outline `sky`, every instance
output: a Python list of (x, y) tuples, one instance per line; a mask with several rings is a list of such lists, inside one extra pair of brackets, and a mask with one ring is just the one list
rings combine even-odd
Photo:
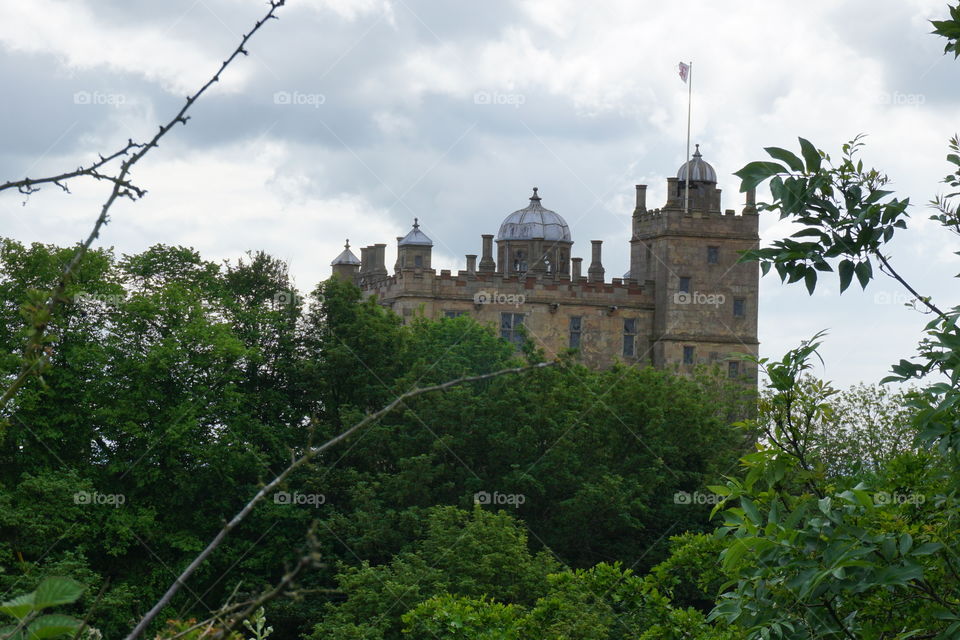
[[(507, 214), (526, 205), (532, 186), (570, 224), (575, 255), (589, 259), (589, 240), (603, 240), (607, 274), (626, 272), (635, 184), (649, 184), (648, 207), (665, 202), (665, 181), (684, 162), (688, 90), (676, 73), (678, 61), (693, 61), (692, 140), (718, 172), (724, 209), (744, 206), (734, 172), (772, 145), (797, 149), (800, 135), (837, 157), (842, 143), (865, 132), (864, 162), (890, 175), (893, 189), (913, 202), (909, 227), (888, 247), (894, 265), (921, 292), (950, 307), (960, 241), (929, 220), (928, 201), (942, 191), (948, 141), (960, 124), (960, 63), (946, 56), (928, 21), (946, 16), (946, 0), (876, 0), (718, 3), (611, 0), (591, 6), (570, 0), (490, 0), (480, 3), (403, 0), (291, 0), (248, 44), (249, 56), (239, 59), (193, 109), (189, 124), (174, 131), (135, 168), (134, 181), (149, 192), (142, 201), (118, 203), (97, 244), (128, 255), (158, 243), (192, 246), (210, 260), (236, 260), (249, 250), (263, 250), (287, 261), (299, 289), (309, 290), (327, 276), (347, 237), (355, 248), (384, 241), (392, 265), (396, 237), (406, 234), (415, 216), (434, 243), (434, 268), (464, 269), (464, 254), (480, 254), (480, 234), (495, 233)], [(267, 8), (260, 0), (0, 0), (0, 77), (4, 88), (0, 106), (0, 181), (60, 173), (154, 133), (213, 72)], [(837, 281), (828, 276), (812, 298), (801, 285), (782, 286), (773, 274), (761, 280), (760, 326), (761, 355), (775, 358), (821, 329), (829, 330), (817, 373), (842, 386), (882, 379), (893, 362), (913, 354), (927, 317), (906, 307), (907, 293), (882, 276), (863, 292), (852, 288), (840, 296)], [(71, 245), (87, 235), (109, 185), (76, 180), (69, 195), (50, 187), (30, 196), (0, 192), (0, 235), (24, 241)], [(769, 212), (761, 216), (762, 244), (790, 232)]]

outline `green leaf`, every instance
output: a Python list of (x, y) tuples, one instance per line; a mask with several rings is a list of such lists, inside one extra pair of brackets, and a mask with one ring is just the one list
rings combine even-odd
[(778, 147), (765, 147), (764, 149), (770, 156), (787, 164), (793, 171), (801, 173), (803, 172), (804, 168), (803, 162), (793, 153), (785, 149)]
[(755, 524), (761, 524), (761, 519), (758, 511), (753, 501), (743, 496), (740, 501), (746, 516)]
[(799, 140), (803, 157), (806, 163), (807, 171), (810, 173), (816, 173), (820, 170), (822, 158), (814, 145), (804, 138), (800, 137)]
[(900, 537), (899, 544), (899, 550), (901, 555), (906, 555), (912, 546), (912, 537), (909, 533), (905, 533)]
[(779, 164), (771, 162), (755, 161), (748, 164), (733, 174), (741, 178), (741, 184), (740, 191), (745, 192), (754, 188), (762, 182), (779, 173), (787, 173), (786, 168)]
[(872, 267), (868, 259), (859, 263), (855, 267), (855, 272), (862, 288), (865, 289), (872, 277)]
[(804, 276), (805, 284), (809, 294), (812, 295), (815, 291), (817, 279), (817, 273), (816, 269), (812, 268), (808, 268)]
[(854, 274), (854, 263), (848, 259), (845, 259), (840, 262), (838, 270), (840, 279), (840, 292), (841, 294), (847, 289), (851, 282)]
[(933, 542), (929, 542), (920, 545), (914, 548), (911, 555), (929, 555), (938, 551), (942, 548), (942, 544)]
[(41, 616), (34, 621), (28, 626), (27, 635), (28, 640), (40, 640), (52, 638), (58, 638), (68, 635), (74, 634), (81, 624), (80, 621), (72, 617), (60, 614), (51, 614)]
[(831, 505), (832, 501), (831, 497), (828, 496), (818, 500), (818, 506), (821, 512), (826, 515), (830, 514)]
[(0, 612), (10, 615), (18, 620), (22, 619), (35, 609), (34, 602), (34, 593), (28, 593), (16, 597), (0, 604)]
[(54, 606), (75, 602), (82, 594), (85, 588), (81, 583), (69, 578), (51, 577), (42, 581), (35, 591), (34, 605), (38, 610)]

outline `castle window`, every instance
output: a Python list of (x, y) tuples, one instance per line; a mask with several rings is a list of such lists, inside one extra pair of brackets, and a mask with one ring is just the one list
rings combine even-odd
[(695, 354), (693, 346), (683, 346), (683, 365), (690, 365), (694, 364), (694, 356)]
[(636, 352), (636, 338), (637, 326), (635, 318), (625, 318), (623, 322), (623, 357), (634, 357)]
[(514, 343), (518, 345), (522, 344), (524, 338), (522, 328), (524, 320), (524, 314), (520, 313), (507, 313), (501, 313), (501, 337), (506, 340)]
[(515, 252), (514, 267), (514, 272), (527, 272), (527, 262), (523, 251), (519, 250)]
[(740, 361), (728, 361), (728, 378), (738, 378), (740, 375)]
[(715, 246), (707, 246), (707, 264), (719, 264), (719, 247)]
[(444, 310), (444, 318), (456, 318), (466, 314), (466, 311), (458, 310)]
[(569, 347), (575, 349), (580, 348), (582, 331), (582, 317), (578, 316), (574, 316), (569, 318)]
[(745, 317), (746, 313), (746, 306), (744, 298), (734, 298), (733, 303), (733, 313), (734, 317), (740, 318)]
[(691, 279), (690, 277), (679, 277), (679, 292), (684, 293), (690, 293), (690, 289)]
[(414, 264), (415, 268), (422, 268), (423, 266), (423, 260), (421, 255), (418, 255), (414, 256)]

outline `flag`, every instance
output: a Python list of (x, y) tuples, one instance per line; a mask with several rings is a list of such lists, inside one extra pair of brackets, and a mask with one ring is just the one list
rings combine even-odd
[(690, 67), (689, 65), (683, 62), (679, 62), (679, 75), (683, 82), (687, 83)]

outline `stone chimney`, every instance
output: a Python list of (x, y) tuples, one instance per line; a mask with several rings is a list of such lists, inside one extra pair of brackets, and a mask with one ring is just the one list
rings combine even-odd
[(466, 254), (466, 270), (469, 275), (475, 275), (477, 267), (477, 255), (473, 254)]
[(360, 249), (361, 254), (360, 258), (361, 262), (360, 270), (359, 272), (360, 276), (365, 277), (372, 271), (371, 258), (371, 251), (372, 247), (367, 246)]
[(479, 271), (482, 273), (492, 273), (497, 269), (492, 255), (493, 241), (494, 236), (491, 234), (482, 234), (482, 253), (479, 265)]
[(746, 203), (743, 209), (742, 213), (746, 215), (757, 214), (756, 201), (756, 189), (751, 187), (746, 193)]
[(636, 185), (636, 207), (634, 213), (635, 215), (645, 213), (646, 211), (646, 195), (647, 185)]
[(592, 250), (592, 260), (588, 270), (588, 278), (590, 282), (603, 282), (605, 271), (602, 265), (601, 254), (602, 240), (591, 240)]
[(572, 265), (572, 276), (571, 278), (572, 282), (577, 282), (581, 279), (582, 275), (581, 271), (582, 269), (582, 258), (577, 257), (571, 259)]
[(369, 247), (370, 253), (371, 268), (369, 275), (375, 279), (385, 278), (388, 274), (385, 265), (385, 252), (386, 244), (378, 243)]

